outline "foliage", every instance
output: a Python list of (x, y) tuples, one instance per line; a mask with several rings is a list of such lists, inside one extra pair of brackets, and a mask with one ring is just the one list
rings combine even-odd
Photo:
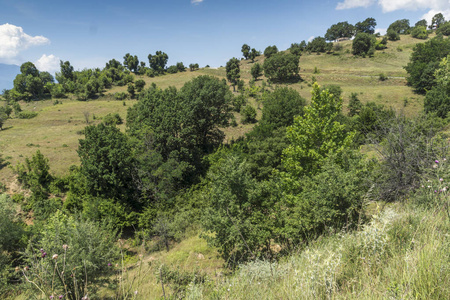
[(347, 21), (343, 22), (340, 22), (331, 26), (327, 31), (325, 35), (325, 39), (329, 41), (337, 40), (341, 38), (350, 38), (354, 35), (355, 27), (347, 22)]
[(304, 45), (297, 43), (292, 43), (289, 49), (290, 53), (297, 56), (301, 56), (301, 55), (304, 50), (306, 45)]
[(338, 230), (344, 227), (355, 227), (360, 219), (363, 212), (364, 197), (369, 188), (371, 164), (367, 162), (357, 153), (345, 148), (340, 154), (340, 159), (334, 152), (324, 159), (321, 167), (310, 177), (303, 177), (300, 182), (295, 182), (296, 175), (288, 179), (282, 180), (282, 185), (285, 192), (282, 199), (281, 207), (285, 207), (281, 213), (281, 217), (284, 222), (284, 226), (281, 230), (283, 235), (287, 238), (292, 239), (294, 243), (305, 239), (318, 237), (331, 227)]
[(396, 31), (392, 29), (388, 29), (387, 32), (386, 36), (387, 36), (390, 41), (395, 41), (400, 40), (400, 35)]
[(403, 19), (399, 20), (394, 21), (396, 22), (391, 23), (389, 27), (388, 26), (388, 31), (391, 30), (397, 33), (398, 34), (409, 34), (411, 29), (410, 24), (408, 19)]
[(262, 64), (256, 63), (252, 66), (251, 70), (251, 74), (254, 80), (257, 81), (259, 76), (261, 78), (263, 69), (261, 65)]
[(178, 72), (178, 69), (176, 65), (172, 65), (170, 66), (166, 69), (167, 73), (172, 74), (174, 74)]
[(304, 108), (306, 104), (306, 100), (300, 96), (298, 92), (290, 88), (284, 87), (282, 88), (277, 88), (264, 99), (264, 103), (261, 122), (272, 126), (275, 128), (286, 127), (292, 125), (295, 116), (302, 116)]
[(87, 126), (85, 129), (85, 139), (79, 140), (79, 147), (77, 151), (81, 162), (81, 173), (86, 177), (86, 189), (87, 193), (93, 196), (98, 196), (106, 198), (111, 198), (119, 200), (133, 207), (137, 206), (136, 189), (133, 178), (134, 168), (134, 160), (127, 136), (114, 126), (108, 126), (101, 123), (97, 125)]
[(445, 23), (445, 19), (442, 13), (436, 13), (432, 18), (431, 24), (430, 24), (429, 28), (432, 29), (436, 29), (441, 28), (439, 27)]
[(250, 50), (251, 50), (250, 46), (246, 44), (244, 44), (241, 49), (241, 51), (245, 59), (248, 59), (250, 54)]
[(273, 216), (274, 200), (270, 195), (270, 185), (264, 182), (260, 183), (251, 178), (247, 165), (236, 156), (226, 156), (213, 164), (207, 176), (209, 184), (208, 191), (210, 204), (204, 215), (203, 226), (210, 234), (204, 236), (208, 242), (217, 247), (229, 266), (234, 266), (238, 263), (253, 258), (263, 257), (270, 254), (270, 248), (272, 232), (277, 221)]
[(24, 280), (29, 284), (31, 289), (37, 289), (49, 299), (58, 295), (63, 295), (69, 299), (78, 299), (82, 296), (93, 295), (100, 284), (105, 281), (104, 275), (109, 273), (112, 265), (119, 257), (119, 250), (116, 245), (117, 232), (104, 222), (100, 224), (71, 216), (67, 216), (59, 212), (49, 218), (47, 223), (43, 226), (40, 237), (36, 241), (32, 240), (25, 253), (25, 261), (27, 266), (22, 273)]
[(227, 80), (233, 85), (233, 89), (235, 92), (235, 87), (240, 77), (240, 70), (239, 61), (237, 58), (233, 58), (229, 60), (226, 65), (226, 74)]
[(199, 64), (197, 63), (193, 64), (189, 64), (189, 67), (190, 71), (194, 71), (199, 69)]
[(351, 94), (348, 107), (349, 113), (347, 114), (351, 117), (356, 115), (360, 113), (362, 106), (362, 104), (358, 97), (358, 94), (356, 93), (351, 93)]
[(363, 32), (363, 33), (374, 34), (377, 23), (375, 19), (373, 18), (368, 18), (361, 22), (357, 22), (355, 25), (355, 29), (356, 33)]
[(129, 70), (132, 72), (136, 73), (138, 71), (139, 61), (137, 56), (135, 55), (133, 56), (128, 53), (124, 56), (124, 61), (123, 65)]
[(313, 87), (311, 104), (304, 109), (304, 117), (299, 116), (295, 117), (293, 126), (288, 127), (287, 136), (291, 144), (283, 153), (283, 165), (290, 174), (295, 177), (314, 174), (319, 171), (326, 157), (333, 153), (338, 156), (352, 146), (354, 133), (347, 133), (345, 129), (345, 125), (340, 124), (338, 121), (342, 108), (342, 99), (335, 97), (326, 90), (321, 91), (319, 86), (316, 82)]
[(299, 57), (292, 54), (277, 53), (264, 61), (263, 67), (265, 76), (272, 81), (278, 81), (280, 82), (298, 78), (299, 66)]
[(110, 125), (118, 125), (123, 124), (123, 120), (122, 119), (118, 113), (110, 113), (103, 117), (103, 122), (104, 124), (109, 126)]
[(274, 55), (278, 53), (278, 48), (274, 45), (272, 46), (268, 46), (264, 51), (264, 56), (267, 58), (269, 58)]
[(375, 49), (378, 50), (382, 50), (387, 48), (387, 43), (388, 39), (387, 37), (383, 37), (382, 40), (377, 40), (375, 44)]
[(156, 54), (154, 55), (149, 54), (148, 57), (149, 61), (149, 65), (156, 74), (160, 74), (164, 73), (165, 67), (167, 63), (168, 59), (168, 55), (165, 53), (161, 51), (156, 51)]
[(449, 116), (450, 108), (450, 81), (449, 77), (450, 73), (450, 55), (443, 58), (440, 63), (438, 68), (435, 73), (436, 81), (436, 85), (431, 90), (427, 92), (424, 102), (424, 109), (426, 113), (434, 112), (438, 117), (445, 118)]
[(367, 55), (368, 56), (372, 56), (374, 55), (376, 39), (374, 36), (366, 33), (358, 33), (355, 37), (352, 44), (352, 54), (364, 57)]
[(436, 31), (437, 34), (441, 34), (445, 36), (450, 36), (450, 21), (448, 21), (446, 22), (439, 27)]
[(135, 85), (136, 89), (138, 93), (141, 92), (146, 84), (144, 80), (140, 79), (138, 80), (136, 80)]
[(312, 52), (323, 53), (331, 50), (333, 46), (333, 43), (327, 43), (325, 38), (319, 36), (315, 38), (307, 44), (306, 49), (307, 51)]
[(255, 123), (256, 121), (257, 112), (256, 111), (254, 107), (250, 105), (246, 105), (241, 109), (242, 123), (244, 124), (251, 123)]
[(426, 39), (428, 38), (428, 34), (427, 30), (425, 26), (415, 26), (411, 31), (411, 36), (418, 39)]
[(450, 54), (450, 39), (446, 38), (446, 39), (438, 36), (424, 43), (419, 43), (415, 45), (409, 62), (405, 68), (408, 74), (407, 80), (408, 84), (414, 88), (416, 92), (423, 94), (427, 91), (432, 89), (435, 84), (435, 72), (439, 66), (439, 61)]

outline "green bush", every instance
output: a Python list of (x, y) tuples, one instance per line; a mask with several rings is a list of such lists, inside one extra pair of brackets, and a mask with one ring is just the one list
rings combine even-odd
[(25, 253), (24, 259), (29, 270), (24, 271), (24, 275), (34, 284), (28, 283), (30, 289), (35, 291), (37, 286), (47, 297), (63, 294), (70, 299), (79, 299), (76, 295), (92, 295), (100, 284), (106, 282), (109, 278), (101, 276), (112, 271), (112, 266), (119, 258), (119, 250), (116, 245), (117, 233), (106, 223), (98, 223), (71, 216), (67, 216), (60, 212), (56, 213), (48, 219), (47, 224), (43, 226), (39, 240), (31, 241)]
[(247, 105), (243, 107), (241, 111), (242, 121), (243, 124), (250, 123), (255, 123), (257, 114), (255, 109), (254, 107), (250, 105)]
[(117, 113), (110, 113), (103, 117), (103, 123), (105, 123), (105, 125), (119, 125), (123, 123), (123, 121), (119, 114)]
[(27, 111), (22, 111), (18, 113), (17, 116), (20, 119), (30, 119), (35, 117), (39, 114), (37, 112)]
[(418, 39), (426, 39), (428, 38), (428, 34), (427, 30), (425, 26), (416, 26), (418, 27), (414, 27), (411, 32), (411, 36)]
[(114, 98), (117, 100), (123, 100), (127, 98), (127, 93), (123, 92), (118, 92), (114, 93)]

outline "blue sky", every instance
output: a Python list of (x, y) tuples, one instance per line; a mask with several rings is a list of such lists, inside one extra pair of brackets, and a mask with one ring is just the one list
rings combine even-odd
[(230, 57), (241, 57), (240, 47), (245, 43), (262, 51), (269, 45), (275, 45), (281, 50), (288, 48), (290, 44), (316, 36), (322, 36), (331, 25), (341, 21), (347, 21), (353, 24), (368, 17), (375, 18), (381, 31), (398, 19), (409, 18), (411, 25), (424, 17), (430, 19), (437, 12), (442, 12), (450, 20), (450, 0), (318, 0), (314, 1), (288, 0), (250, 0), (246, 1), (226, 0), (164, 0), (156, 1), (80, 0), (76, 1), (44, 0), (0, 0), (0, 63), (19, 65), (26, 61), (32, 61), (42, 70), (53, 72), (59, 68), (59, 60), (69, 60), (76, 69), (103, 67), (108, 60), (115, 58), (122, 62), (125, 54), (130, 53), (148, 64), (147, 55), (161, 49), (169, 55), (169, 65), (180, 61), (187, 65), (198, 62), (202, 67), (208, 64), (213, 67), (223, 66)]

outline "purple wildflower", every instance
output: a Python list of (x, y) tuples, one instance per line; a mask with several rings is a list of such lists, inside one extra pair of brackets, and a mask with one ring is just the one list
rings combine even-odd
[(108, 267), (111, 267), (113, 265), (110, 263), (108, 263)]
[(63, 299), (63, 297), (65, 296), (61, 295), (60, 294), (59, 299)]
[(438, 165), (439, 161), (440, 160), (435, 160), (435, 164), (436, 162)]
[(47, 254), (48, 253), (44, 252), (42, 254), (42, 258), (45, 258)]

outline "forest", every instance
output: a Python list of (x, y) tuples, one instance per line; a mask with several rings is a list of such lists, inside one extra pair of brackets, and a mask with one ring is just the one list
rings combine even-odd
[[(450, 293), (450, 166), (449, 161), (450, 101), (450, 22), (437, 13), (428, 27), (424, 19), (411, 26), (406, 18), (392, 23), (384, 36), (375, 33), (376, 19), (370, 18), (352, 25), (345, 21), (332, 25), (323, 36), (293, 44), (283, 52), (272, 44), (262, 52), (244, 43), (241, 58), (231, 58), (224, 67), (214, 69), (193, 63), (167, 66), (169, 55), (161, 51), (148, 55), (148, 63), (127, 52), (122, 62), (112, 58), (103, 68), (75, 70), (69, 61), (61, 61), (57, 75), (39, 71), (32, 62), (23, 63), (11, 89), (2, 91), (0, 107), (0, 144), (27, 143), (28, 156), (16, 146), (0, 149), (0, 241), (0, 299), (362, 299), (445, 299)], [(343, 81), (329, 82), (325, 60), (360, 63), (383, 58), (405, 57), (406, 65), (384, 72), (348, 77), (359, 82), (365, 80), (381, 90), (398, 81), (413, 96), (384, 102)], [(71, 151), (72, 163), (56, 160), (60, 153), (20, 137), (19, 127), (40, 121), (45, 135), (62, 143), (59, 136), (51, 137), (53, 124), (79, 125), (63, 135), (73, 135), (73, 144), (64, 144), (61, 151)], [(68, 104), (79, 107), (80, 120), (69, 118), (57, 122), (56, 117)], [(106, 108), (100, 114), (89, 107), (101, 101)], [(48, 121), (39, 120), (47, 111), (54, 115)], [(321, 67), (302, 67), (310, 60)], [(396, 43), (409, 40), (408, 48)], [(31, 108), (49, 103), (40, 110)], [(418, 107), (409, 103), (420, 99)]]

